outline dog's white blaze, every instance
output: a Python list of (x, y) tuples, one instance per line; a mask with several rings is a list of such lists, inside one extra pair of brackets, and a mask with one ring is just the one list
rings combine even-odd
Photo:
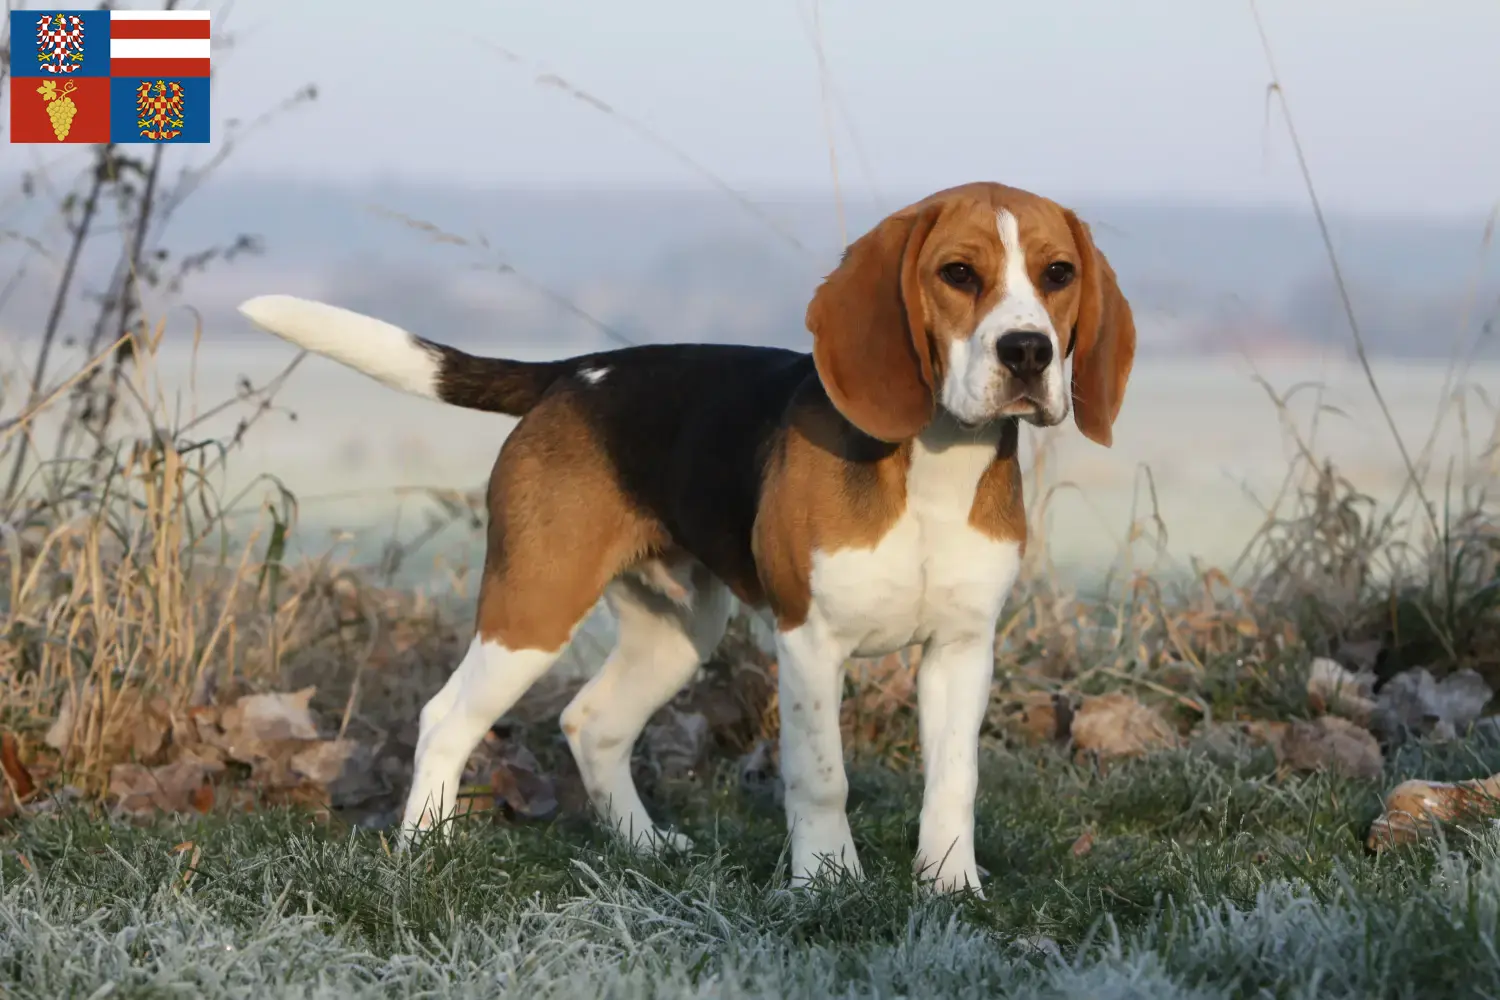
[(928, 648), (919, 677), (919, 714), (927, 779), (919, 857), (924, 876), (948, 888), (979, 880), (973, 856), (972, 807), (977, 778), (977, 743), (993, 665), (993, 637), (1001, 610), (1020, 568), (1020, 543), (988, 538), (968, 525), (979, 480), (996, 455), (999, 428), (969, 434), (943, 419), (914, 442), (906, 509), (895, 525), (873, 548), (813, 553), (812, 609), (805, 624), (778, 636), (782, 752), (795, 877), (807, 878), (819, 869), (822, 855), (842, 856), (845, 867), (857, 868), (843, 804), (847, 787), (839, 743), (837, 705), (844, 660), (850, 656), (880, 656), (920, 642)]
[(945, 410), (972, 424), (994, 419), (1004, 384), (1012, 377), (999, 362), (996, 346), (1001, 336), (1011, 331), (1024, 330), (1047, 334), (1054, 356), (1041, 378), (1042, 405), (1046, 415), (1057, 421), (1066, 415), (1067, 395), (1063, 390), (1061, 345), (1052, 321), (1030, 276), (1016, 218), (1007, 208), (998, 210), (995, 218), (1005, 261), (1001, 299), (979, 322), (971, 336), (949, 343), (947, 371), (939, 396)]
[(252, 323), (298, 346), (333, 359), (398, 390), (433, 399), (438, 398), (439, 357), (407, 331), (378, 319), (323, 303), (284, 295), (265, 295), (245, 301), (238, 308)]
[(993, 312), (1001, 333), (1007, 330), (1030, 330), (1046, 334), (1051, 344), (1052, 358), (1042, 377), (1043, 409), (1058, 421), (1067, 413), (1068, 398), (1062, 376), (1063, 353), (1059, 338), (1051, 318), (1031, 278), (1016, 218), (1010, 211), (1003, 209), (997, 211), (997, 225), (1002, 246), (1006, 254), (1006, 294)]
[(609, 367), (602, 367), (598, 368), (590, 368), (580, 369), (577, 374), (580, 379), (591, 385), (598, 385), (605, 377), (609, 371)]

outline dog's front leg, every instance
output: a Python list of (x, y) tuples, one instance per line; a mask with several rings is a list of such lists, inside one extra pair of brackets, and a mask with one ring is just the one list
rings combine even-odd
[(989, 699), (993, 668), (993, 639), (987, 636), (973, 636), (946, 642), (935, 638), (925, 648), (917, 679), (919, 725), (925, 782), (916, 866), (919, 879), (933, 881), (940, 892), (962, 889), (966, 883), (978, 891), (979, 883), (974, 844), (974, 811), (978, 782), (978, 742)]
[(839, 719), (845, 664), (850, 648), (814, 621), (777, 635), (781, 765), (785, 794), (785, 806), (791, 841), (791, 881), (794, 886), (806, 886), (821, 870), (861, 878), (862, 872), (851, 835), (846, 810), (848, 783), (843, 757)]

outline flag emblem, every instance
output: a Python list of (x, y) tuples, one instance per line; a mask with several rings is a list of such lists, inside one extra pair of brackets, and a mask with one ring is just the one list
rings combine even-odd
[(136, 89), (136, 100), (137, 124), (141, 137), (157, 141), (173, 139), (182, 134), (184, 123), (184, 109), (185, 93), (181, 83), (158, 80), (142, 82)]
[(54, 13), (42, 15), (37, 22), (37, 58), (39, 69), (46, 73), (65, 74), (72, 73), (84, 63), (84, 43), (85, 23), (83, 18), (75, 14)]
[[(103, 9), (9, 10), (10, 143), (209, 143), (212, 129), (211, 56), (212, 37), (210, 13), (206, 10), (118, 9), (104, 1)], [(0, 82), (8, 74), (0, 67)]]
[(77, 106), (69, 95), (76, 89), (76, 84), (71, 80), (66, 82), (59, 92), (56, 81), (46, 80), (37, 88), (37, 92), (46, 104), (46, 111), (56, 138), (59, 142), (66, 140), (71, 128), (72, 122), (78, 112)]

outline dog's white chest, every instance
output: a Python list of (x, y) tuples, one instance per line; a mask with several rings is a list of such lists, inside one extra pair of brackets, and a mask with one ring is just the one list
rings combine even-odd
[(957, 431), (930, 431), (915, 442), (907, 484), (907, 508), (892, 529), (872, 548), (815, 553), (811, 583), (813, 611), (830, 631), (852, 646), (854, 656), (879, 656), (937, 636), (946, 639), (992, 632), (1020, 565), (1020, 542), (993, 540), (968, 524), (980, 479), (995, 457), (998, 434), (964, 435)]

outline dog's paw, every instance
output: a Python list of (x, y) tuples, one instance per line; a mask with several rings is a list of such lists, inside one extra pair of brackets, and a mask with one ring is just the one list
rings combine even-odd
[(632, 849), (647, 856), (660, 856), (678, 853), (687, 853), (693, 850), (694, 842), (684, 834), (665, 828), (654, 826), (646, 830), (637, 832), (632, 836), (626, 836), (622, 830), (621, 835)]
[(411, 854), (418, 846), (431, 838), (443, 836), (443, 828), (434, 829), (428, 825), (419, 825), (415, 823), (404, 823), (396, 830), (392, 840), (392, 851), (395, 856), (400, 857)]
[(987, 898), (981, 886), (976, 872), (969, 873), (956, 873), (934, 880), (930, 880), (924, 883), (935, 894), (947, 895), (966, 892), (971, 893), (975, 899), (986, 902)]
[(918, 883), (935, 894), (949, 894), (969, 892), (976, 898), (983, 901), (986, 897), (981, 886), (981, 876), (989, 874), (974, 863), (966, 865), (949, 863), (940, 865), (924, 865), (918, 861), (915, 872)]
[(861, 880), (864, 874), (846, 815), (838, 812), (800, 821), (794, 825), (791, 837), (791, 883), (794, 888), (805, 887), (812, 883), (844, 879)]
[(795, 851), (790, 882), (792, 889), (804, 889), (846, 880), (859, 881), (864, 877), (861, 863), (852, 843), (809, 854), (813, 855), (798, 857)]
[(658, 846), (657, 851), (664, 853), (687, 853), (692, 851), (695, 845), (692, 839), (681, 833), (672, 830), (658, 829), (655, 833), (655, 842)]

